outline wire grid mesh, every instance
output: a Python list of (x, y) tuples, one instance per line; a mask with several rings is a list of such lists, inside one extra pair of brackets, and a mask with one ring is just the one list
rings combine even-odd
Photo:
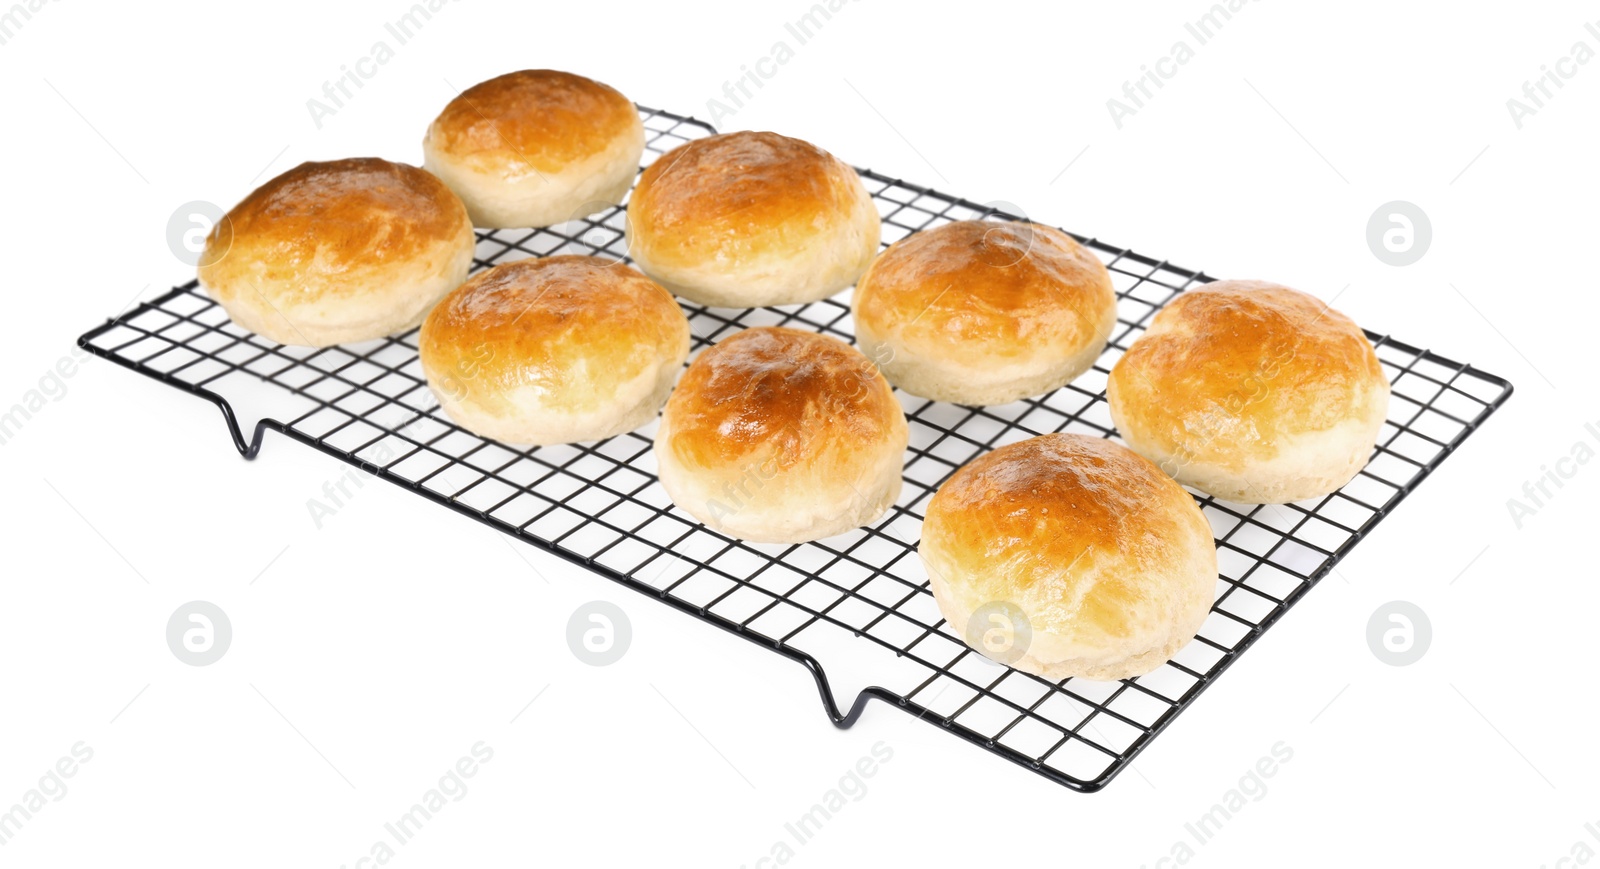
[[(911, 426), (903, 492), (894, 509), (870, 528), (799, 546), (754, 544), (723, 537), (674, 508), (657, 482), (651, 446), (654, 426), (597, 443), (518, 449), (482, 439), (451, 424), (427, 389), (419, 366), (415, 331), (383, 340), (323, 349), (280, 346), (234, 325), (192, 282), (86, 333), (78, 342), (101, 357), (207, 398), (221, 407), (240, 452), (253, 457), (266, 429), (276, 430), (806, 664), (836, 725), (850, 726), (874, 696), (1070, 788), (1093, 792), (1110, 780), (1511, 393), (1507, 381), (1370, 332), (1393, 386), (1389, 417), (1370, 465), (1339, 493), (1301, 504), (1250, 507), (1199, 498), (1216, 534), (1220, 572), (1214, 609), (1195, 640), (1154, 673), (1121, 682), (1047, 681), (990, 661), (966, 647), (938, 613), (914, 550), (926, 501), (955, 468), (997, 446), (1058, 430), (1114, 436), (1104, 397), (1106, 373), (1156, 310), (1186, 288), (1212, 278), (1091, 239), (1078, 238), (1105, 261), (1117, 288), (1119, 325), (1098, 365), (1076, 381), (1044, 397), (980, 409), (932, 402), (897, 392)], [(475, 268), (562, 252), (624, 257), (623, 209), (616, 208), (550, 229), (480, 231)], [(786, 325), (853, 339), (847, 302), (838, 298), (806, 305), (746, 310), (709, 309), (685, 303), (696, 351), (749, 325)], [(884, 243), (954, 220), (1012, 215), (862, 170), (883, 217)], [(640, 107), (649, 134), (646, 163), (680, 143), (714, 132), (696, 120)], [(842, 712), (829, 685), (828, 668), (849, 671), (868, 687)], [(233, 404), (268, 410), (247, 442)]]

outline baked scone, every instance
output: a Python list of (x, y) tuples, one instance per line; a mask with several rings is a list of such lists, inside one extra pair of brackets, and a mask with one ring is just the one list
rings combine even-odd
[(1250, 504), (1291, 502), (1329, 494), (1350, 481), (1368, 462), (1387, 414), (1390, 386), (1370, 341), (1353, 321), (1311, 296), (1270, 282), (1232, 280), (1215, 282), (1181, 294), (1154, 317), (1148, 330), (1131, 345), (1109, 374), (1107, 396), (1113, 421), (1128, 445), (1183, 483), (1227, 501)]
[(423, 141), (424, 167), (438, 176), (464, 200), (474, 225), (487, 228), (543, 227), (578, 219), (621, 203), (637, 174), (645, 140), (644, 127), (634, 104), (613, 88), (581, 76), (553, 70), (526, 70), (503, 75), (468, 88), (451, 101), (429, 127)]
[(878, 252), (881, 226), (876, 207), (855, 170), (825, 151), (804, 141), (769, 132), (737, 132), (693, 140), (662, 156), (643, 172), (627, 206), (628, 250), (641, 269), (680, 297), (707, 306), (752, 307), (811, 302), (830, 296), (855, 282)]
[(481, 272), (441, 301), (424, 322), (419, 335), (420, 360), (426, 379), (448, 417), (467, 430), (505, 443), (541, 445), (598, 440), (636, 429), (655, 417), (687, 357), (691, 332), (681, 308), (664, 289), (627, 265), (585, 255), (522, 259)]
[(846, 343), (817, 333), (786, 328), (760, 327), (740, 331), (705, 350), (692, 362), (667, 403), (653, 446), (660, 480), (673, 503), (714, 530), (753, 542), (798, 543), (835, 535), (874, 522), (898, 498), (909, 427), (893, 391), (870, 361)]
[(208, 234), (198, 270), (199, 282), (239, 325), (278, 343), (317, 347), (375, 339), (414, 328), (438, 299), (464, 281), (470, 269), (476, 240), (462, 202), (434, 176), (418, 168), (370, 157), (333, 161), (304, 163), (266, 182), (242, 200)]
[(1056, 433), (1004, 446), (968, 462), (943, 484), (927, 506), (919, 549), (937, 605), (949, 624), (974, 650), (1050, 681), (1074, 677), (1108, 680), (1136, 677), (1159, 667), (1194, 637), (1207, 616), (1215, 596), (1218, 568), (1212, 529), (1193, 498), (1153, 464), (1124, 447), (1099, 437)]
[(879, 362), (888, 380), (913, 395), (965, 405), (995, 405), (1054, 391), (1089, 369), (1101, 354), (1116, 322), (1116, 298), (1110, 275), (1101, 261), (1064, 232), (1038, 224), (976, 220), (955, 222), (910, 235), (892, 245), (874, 261), (858, 283), (851, 299), (857, 338), (863, 352)]

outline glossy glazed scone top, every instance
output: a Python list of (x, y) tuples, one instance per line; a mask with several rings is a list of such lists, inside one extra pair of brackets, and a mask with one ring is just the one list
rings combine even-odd
[[(521, 260), (482, 272), (444, 298), (430, 313), (420, 332), (420, 351), (440, 389), (458, 391), (480, 405), (491, 408), (507, 401), (519, 388), (534, 387), (544, 406), (580, 412), (593, 410), (611, 399), (618, 387), (638, 377), (665, 358), (681, 358), (689, 339), (688, 324), (676, 302), (661, 286), (626, 265), (590, 257), (565, 255)], [(581, 377), (583, 389), (570, 388)]]
[[(1162, 629), (1184, 601), (1198, 592), (1201, 606), (1210, 587), (1203, 581), (1193, 588), (1187, 577), (1216, 578), (1210, 528), (1191, 497), (1153, 464), (1124, 447), (1098, 437), (1052, 433), (996, 449), (963, 466), (938, 491), (927, 506), (921, 544), (929, 563), (942, 563), (949, 574), (939, 577), (971, 604), (999, 601), (1014, 603), (1026, 612), (1036, 636), (1046, 631), (1077, 642), (1131, 640), (1155, 626)], [(1164, 639), (1161, 629), (1151, 635)]]
[(450, 102), (428, 129), (426, 145), (471, 166), (498, 171), (504, 167), (526, 166), (533, 171), (558, 172), (571, 163), (602, 152), (640, 124), (636, 108), (623, 94), (606, 85), (580, 76), (553, 70), (528, 70), (506, 74), (470, 87)]
[(917, 233), (900, 240), (877, 258), (859, 282), (852, 303), (853, 312), (878, 336), (895, 338), (922, 352), (979, 360), (1035, 353), (1048, 347), (1069, 355), (1101, 338), (1115, 315), (1115, 292), (1103, 263), (1064, 232), (1040, 225), (997, 221), (960, 221)]
[(268, 181), (235, 206), (208, 236), (199, 276), (204, 285), (236, 293), (229, 280), (238, 276), (266, 285), (261, 289), (330, 296), (363, 292), (363, 273), (402, 266), (409, 260), (434, 256), (440, 246), (456, 247), (473, 232), (463, 204), (441, 181), (421, 169), (376, 158), (354, 158), (328, 162), (306, 162)]
[(1273, 456), (1283, 442), (1298, 435), (1328, 430), (1352, 420), (1382, 413), (1378, 405), (1387, 401), (1388, 383), (1371, 342), (1352, 320), (1313, 297), (1280, 285), (1258, 281), (1218, 281), (1181, 294), (1154, 317), (1149, 328), (1115, 365), (1108, 380), (1108, 397), (1122, 425), (1169, 454), (1202, 456), (1206, 462), (1237, 470)]
[(898, 439), (903, 448), (907, 430), (903, 412), (884, 378), (864, 356), (840, 340), (810, 332), (778, 327), (747, 328), (705, 350), (688, 368), (664, 410), (670, 422), (667, 446), (677, 460), (688, 468), (713, 469), (735, 467), (757, 455), (777, 472), (801, 464), (815, 465), (835, 461), (844, 466), (869, 461), (864, 449)]
[(629, 204), (630, 238), (649, 247), (652, 259), (669, 265), (740, 260), (746, 256), (799, 249), (812, 241), (820, 228), (847, 220), (862, 193), (856, 173), (828, 152), (801, 140), (769, 132), (735, 132), (691, 141), (657, 160), (642, 173)]

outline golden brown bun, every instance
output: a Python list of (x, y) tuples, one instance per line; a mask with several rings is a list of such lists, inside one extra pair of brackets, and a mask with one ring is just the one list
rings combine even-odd
[[(929, 573), (931, 590), (948, 623), (975, 649), (1019, 669), (1052, 680), (1076, 677), (1107, 680), (1136, 677), (1159, 667), (1194, 637), (1210, 610), (1219, 573), (1211, 527), (1192, 497), (1151, 463), (1125, 448), (1102, 438), (1071, 434), (1049, 434), (1002, 447), (963, 466), (942, 486), (927, 506), (919, 551)], [(1001, 643), (986, 647), (990, 632), (1009, 620), (1025, 625), (1021, 630), (1006, 628)]]
[(450, 418), (473, 433), (511, 443), (537, 445), (597, 440), (638, 428), (656, 416), (688, 354), (689, 326), (676, 301), (661, 287), (630, 267), (595, 257), (559, 256), (516, 261), (481, 272), (441, 301), (424, 323), (419, 336), (420, 358), (427, 381)]
[(879, 361), (888, 380), (914, 395), (967, 405), (994, 405), (1053, 391), (1089, 369), (1103, 350), (1116, 321), (1116, 298), (1109, 274), (1101, 261), (1062, 231), (1037, 224), (975, 220), (952, 223), (905, 237), (878, 257), (858, 283), (852, 301), (858, 341), (864, 353)]
[(198, 272), (200, 282), (238, 324), (282, 344), (321, 346), (379, 338), (415, 327), (436, 301), (467, 278), (476, 240), (462, 202), (434, 176), (420, 169), (375, 158), (356, 158), (329, 162), (307, 162), (266, 182), (233, 208), (210, 232)]
[(1390, 387), (1371, 343), (1353, 321), (1313, 297), (1270, 282), (1219, 281), (1182, 294), (1157, 314), (1111, 371), (1106, 392), (1113, 419), (1126, 443), (1180, 481), (1225, 500), (1242, 503), (1285, 503), (1327, 494), (1346, 484), (1367, 463), (1386, 416)]
[(692, 362), (666, 406), (654, 445), (661, 482), (676, 505), (715, 530), (752, 541), (798, 543), (838, 534), (876, 520), (898, 498), (908, 429), (904, 414), (889, 385), (866, 358), (844, 342), (816, 333), (786, 328), (760, 327), (740, 331), (704, 351)]
[(425, 168), (436, 174), (462, 197), (476, 226), (500, 228), (548, 226), (577, 219), (621, 203), (637, 173), (646, 135), (635, 105), (613, 88), (580, 76), (552, 70), (528, 70), (506, 74), (471, 87), (452, 100), (430, 126), (424, 139)]
[(815, 301), (832, 295), (857, 280), (879, 249), (880, 222), (876, 207), (854, 170), (824, 150), (803, 141), (768, 132), (736, 132), (691, 141), (662, 156), (643, 172), (630, 200), (627, 215), (628, 249), (641, 268), (676, 294), (699, 304), (726, 307), (754, 307)]

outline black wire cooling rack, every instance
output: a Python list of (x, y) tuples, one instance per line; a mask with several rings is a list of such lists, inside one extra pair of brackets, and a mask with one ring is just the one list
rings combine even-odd
[[(1103, 392), (1108, 371), (1155, 311), (1185, 289), (1213, 278), (1098, 241), (1075, 236), (1104, 260), (1118, 289), (1119, 327), (1095, 369), (1048, 396), (983, 409), (932, 402), (898, 392), (911, 428), (900, 502), (874, 526), (798, 547), (755, 544), (719, 536), (674, 507), (656, 480), (651, 446), (655, 425), (601, 442), (517, 450), (459, 429), (438, 409), (420, 371), (415, 331), (378, 341), (321, 349), (280, 346), (238, 327), (191, 282), (83, 334), (77, 343), (98, 356), (214, 402), (221, 409), (239, 452), (253, 458), (272, 429), (806, 665), (814, 678), (827, 713), (837, 726), (850, 727), (874, 697), (1072, 789), (1095, 792), (1108, 782), (1320, 579), (1512, 393), (1508, 381), (1369, 331), (1393, 387), (1389, 417), (1370, 465), (1343, 490), (1310, 503), (1249, 507), (1199, 498), (1215, 532), (1221, 574), (1215, 606), (1196, 639), (1156, 672), (1122, 682), (1048, 681), (992, 662), (966, 647), (936, 609), (916, 548), (923, 507), (954, 469), (996, 446), (1059, 430), (1114, 436)], [(623, 209), (547, 229), (479, 232), (475, 269), (526, 257), (568, 253), (624, 257)], [(1017, 216), (864, 170), (860, 174), (881, 209), (885, 243), (952, 220)], [(786, 325), (853, 339), (847, 302), (832, 299), (806, 305), (746, 310), (712, 309), (686, 304), (697, 350), (748, 326)], [(649, 135), (646, 163), (677, 145), (715, 132), (700, 121), (640, 107)], [(843, 710), (830, 687), (823, 660), (868, 686)], [(271, 411), (246, 439), (233, 404)]]

